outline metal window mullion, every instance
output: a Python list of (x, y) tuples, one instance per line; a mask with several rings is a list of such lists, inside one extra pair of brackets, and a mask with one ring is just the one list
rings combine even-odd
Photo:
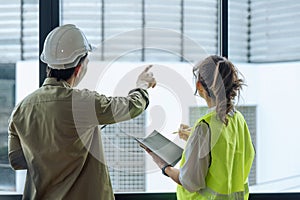
[[(54, 28), (59, 26), (59, 22), (60, 22), (59, 18), (60, 12), (59, 7), (60, 1), (58, 0), (39, 0), (39, 55), (42, 53), (43, 47), (44, 42), (49, 32), (54, 29)], [(47, 65), (39, 60), (39, 83), (40, 87), (43, 83), (46, 76), (46, 71)]]
[(146, 44), (145, 37), (145, 29), (146, 23), (145, 19), (146, 21), (145, 16), (145, 0), (142, 0), (142, 7), (141, 5), (142, 9), (142, 32), (141, 30), (142, 37), (141, 35), (142, 39), (141, 37), (142, 45), (141, 60), (143, 63), (145, 60), (145, 42)]
[(180, 41), (180, 62), (183, 62), (185, 60), (184, 57), (184, 0), (181, 0), (181, 17), (180, 21), (181, 19), (180, 25), (181, 23), (180, 32), (181, 30)]
[(220, 0), (220, 6), (221, 4), (220, 11), (220, 33), (219, 31), (220, 37), (220, 52), (221, 56), (228, 58), (228, 0)]
[(105, 0), (101, 0), (102, 5), (101, 6), (101, 60), (104, 61), (104, 53), (105, 37)]
[(247, 13), (248, 11), (247, 24), (247, 29), (248, 27), (247, 34), (247, 53), (246, 58), (248, 63), (252, 62), (251, 61), (251, 46), (250, 44), (251, 40), (251, 36), (250, 38), (251, 34), (251, 0), (248, 0), (247, 5), (248, 3), (247, 7), (248, 5)]
[(21, 26), (20, 31), (20, 56), (21, 60), (24, 60), (24, 0), (21, 0), (20, 3), (20, 28)]

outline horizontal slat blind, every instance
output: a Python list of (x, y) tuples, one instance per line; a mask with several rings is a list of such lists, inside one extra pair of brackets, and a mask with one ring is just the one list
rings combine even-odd
[(248, 19), (248, 14), (249, 16), (248, 9), (249, 7), (248, 0), (230, 0), (229, 3), (229, 43), (228, 41), (229, 47), (229, 59), (233, 61), (246, 62), (248, 61), (248, 33), (249, 29), (248, 24), (249, 20)]
[(13, 63), (20, 59), (21, 57), (20, 39), (21, 37), (21, 25), (20, 27), (21, 19), (20, 15), (21, 11), (20, 0), (12, 0), (8, 1), (2, 1), (0, 5), (0, 51), (1, 57), (0, 62), (3, 63)]
[(105, 2), (104, 11), (104, 38), (105, 36), (104, 45), (104, 59), (109, 61), (114, 60), (139, 61), (141, 61), (142, 37), (141, 31), (142, 25), (142, 0), (128, 0), (124, 1), (116, 0), (110, 0)]
[[(165, 61), (180, 61), (180, 57), (181, 49), (181, 0), (163, 0), (165, 1), (157, 0), (152, 0), (150, 1), (145, 1), (145, 25), (146, 29), (145, 36), (145, 47), (147, 48), (145, 52), (145, 60), (148, 61), (154, 60)], [(154, 28), (156, 29), (149, 29)]]
[[(76, 0), (61, 0), (61, 7), (62, 10), (61, 15), (61, 24), (75, 24), (83, 31), (86, 36), (88, 40), (93, 46), (97, 47), (101, 44), (102, 38), (102, 0), (92, 0), (88, 1)], [(95, 56), (95, 59), (101, 60), (102, 52), (101, 46), (93, 55)]]
[(23, 11), (23, 20), (22, 41), (23, 45), (22, 49), (23, 57), (24, 60), (28, 60), (39, 59), (39, 44), (38, 31), (39, 27), (38, 22), (38, 13), (39, 9), (38, 4), (38, 0), (24, 0)]
[(274, 0), (270, 1), (266, 0), (251, 0), (251, 23), (250, 46), (250, 62), (267, 62), (300, 60), (300, 43), (298, 42), (300, 38), (300, 1), (290, 0)]
[[(184, 35), (185, 33), (184, 42), (184, 55), (185, 59), (192, 61), (196, 61), (197, 62), (200, 58), (199, 54), (202, 54), (203, 52), (198, 53), (201, 47), (207, 54), (217, 54), (218, 48), (218, 11), (217, 0), (184, 0)], [(200, 46), (190, 45), (190, 40), (193, 40)]]
[(88, 1), (76, 0), (62, 0), (62, 6), (61, 4), (62, 9), (61, 18), (61, 24), (75, 24), (83, 31), (87, 38), (90, 43), (96, 45), (101, 43), (101, 30), (102, 22), (101, 20), (102, 4), (100, 0), (92, 0)]
[[(190, 40), (194, 41), (208, 52), (217, 54), (218, 38), (218, 15), (217, 0), (203, 0), (199, 1), (195, 0), (167, 0), (163, 1), (155, 0), (148, 1), (132, 0), (125, 1), (115, 0), (94, 0), (87, 2), (80, 0), (63, 0), (62, 24), (73, 23), (80, 27), (86, 34), (89, 41), (93, 44), (99, 47), (97, 51), (100, 60), (110, 61), (115, 60), (138, 61), (181, 61), (181, 55), (184, 54), (184, 57), (194, 57), (198, 60), (199, 54), (198, 49), (190, 45)], [(79, 16), (77, 10), (81, 11)], [(191, 39), (186, 41), (185, 37)], [(186, 36), (182, 36), (183, 32)]]
[[(186, 39), (194, 40), (209, 54), (217, 54), (218, 38), (218, 10), (217, 0), (170, 0), (162, 1), (154, 0), (145, 2), (136, 0), (124, 1), (115, 0), (105, 1), (103, 13), (101, 0), (92, 0), (87, 2), (80, 0), (62, 0), (62, 24), (75, 23), (83, 30), (92, 44), (99, 45), (102, 40), (110, 42), (103, 49), (106, 55), (100, 55), (107, 60), (117, 58), (134, 61), (146, 60), (180, 61), (179, 54), (183, 53), (184, 57), (196, 60), (198, 55), (197, 50), (192, 47)], [(298, 42), (300, 35), (300, 22), (299, 17), (300, 1), (288, 0), (276, 0), (270, 1), (250, 0), (250, 12), (248, 12), (248, 0), (229, 0), (229, 7), (229, 46), (230, 58), (235, 61), (248, 62), (268, 62), (300, 60), (300, 46)], [(21, 0), (2, 1), (0, 8), (0, 43), (1, 63), (14, 62), (21, 59), (38, 59), (38, 0), (24, 0), (23, 11), (23, 16), (21, 16)], [(171, 30), (174, 34), (162, 30), (157, 32), (146, 28), (159, 28)], [(140, 29), (144, 24), (146, 29), (145, 36)], [(140, 51), (144, 47), (148, 48), (155, 47), (151, 50)], [(126, 50), (132, 51), (138, 49), (134, 52), (126, 52)], [(105, 21), (102, 25), (102, 16)], [(250, 13), (250, 21), (247, 19)], [(184, 38), (180, 34), (184, 32)]]

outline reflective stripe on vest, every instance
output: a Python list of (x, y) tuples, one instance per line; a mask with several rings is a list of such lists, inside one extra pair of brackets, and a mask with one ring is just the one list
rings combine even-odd
[[(233, 200), (248, 199), (249, 194), (248, 185), (248, 178), (254, 157), (254, 150), (248, 128), (243, 116), (240, 112), (236, 111), (232, 117), (228, 116), (228, 125), (226, 126), (216, 118), (216, 112), (214, 111), (202, 117), (196, 122), (191, 133), (193, 134), (195, 128), (201, 121), (205, 121), (210, 126), (211, 142), (211, 162), (206, 179), (206, 184), (207, 188), (199, 190), (201, 191), (191, 193), (178, 184), (177, 191), (177, 200), (186, 200), (190, 199), (197, 200), (207, 199), (216, 200)], [(185, 164), (185, 152), (183, 152), (182, 158), (180, 164), (180, 168)]]

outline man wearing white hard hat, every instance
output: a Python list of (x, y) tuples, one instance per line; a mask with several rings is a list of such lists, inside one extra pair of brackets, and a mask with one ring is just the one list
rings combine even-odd
[(11, 116), (9, 124), (9, 158), (11, 165), (15, 170), (22, 169), (27, 169), (27, 174), (23, 199), (60, 199), (69, 200), (96, 199), (109, 200), (114, 199), (111, 183), (104, 157), (99, 125), (111, 124), (131, 119), (141, 114), (146, 108), (149, 103), (147, 89), (156, 85), (156, 81), (148, 67), (139, 75), (135, 89), (131, 90), (127, 97), (107, 97), (94, 91), (73, 89), (84, 76), (87, 69), (88, 60), (87, 55), (92, 49), (85, 36), (80, 29), (73, 25), (63, 25), (50, 32), (45, 41), (43, 51), (40, 59), (48, 65), (47, 77), (41, 87), (21, 101), (15, 108)]

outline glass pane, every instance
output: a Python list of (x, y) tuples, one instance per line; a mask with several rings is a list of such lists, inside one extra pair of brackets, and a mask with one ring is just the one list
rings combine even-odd
[(183, 147), (184, 143), (178, 136), (170, 133), (178, 129), (180, 122), (190, 123), (189, 109), (191, 106), (204, 105), (204, 102), (194, 97), (195, 86), (192, 71), (193, 64), (209, 54), (218, 54), (218, 19), (219, 13), (217, 0), (187, 0), (145, 1), (131, 0), (125, 1), (117, 0), (107, 1), (95, 0), (87, 2), (83, 0), (62, 0), (61, 24), (73, 23), (83, 30), (90, 42), (97, 47), (90, 55), (89, 70), (78, 88), (87, 88), (109, 96), (125, 96), (129, 90), (134, 88), (137, 76), (147, 64), (154, 64), (153, 71), (159, 81), (157, 87), (150, 91), (150, 103), (145, 113), (135, 119), (117, 124), (108, 126), (102, 131), (106, 157), (113, 186), (115, 192), (163, 192), (170, 191), (175, 192), (176, 184), (169, 179), (165, 179), (158, 168), (151, 159), (128, 134), (137, 137), (143, 137), (149, 134), (155, 129), (161, 132), (166, 137)]
[(300, 100), (299, 92), (300, 82), (298, 76), (300, 72), (299, 64), (300, 56), (299, 52), (300, 46), (296, 41), (300, 39), (299, 29), (297, 24), (300, 24), (299, 13), (300, 4), (298, 1), (286, 0), (267, 1), (253, 0), (251, 1), (229, 0), (229, 59), (235, 62), (237, 66), (245, 77), (247, 85), (242, 95), (241, 104), (247, 106), (256, 106), (256, 111), (250, 112), (255, 120), (256, 124), (254, 128), (251, 132), (252, 139), (256, 148), (256, 157), (251, 171), (250, 182), (251, 183), (250, 192), (256, 192), (260, 193), (271, 192), (300, 192), (300, 163), (298, 153), (300, 149), (298, 142), (300, 138), (298, 132), (298, 114), (300, 110), (298, 103)]
[[(102, 18), (101, 13), (102, 9), (102, 1), (98, 0), (85, 1), (79, 0), (62, 0), (60, 5), (62, 13), (60, 17), (61, 21), (61, 24), (76, 24), (85, 34), (90, 43), (94, 45), (101, 44), (103, 36), (102, 29)], [(101, 59), (102, 54), (100, 49), (100, 58)]]
[(15, 89), (15, 64), (0, 64), (0, 109), (1, 107), (0, 116), (0, 173), (0, 190), (11, 190), (9, 191), (15, 190), (15, 172), (11, 168), (9, 164), (8, 157), (8, 147), (7, 142), (8, 136), (7, 129), (8, 125), (8, 121), (10, 114), (13, 109), (15, 101), (15, 97), (14, 93)]
[(7, 130), (9, 117), (14, 105), (15, 101), (14, 90), (15, 92), (15, 66), (15, 62), (20, 59), (21, 52), (20, 43), (20, 1), (13, 0), (13, 1), (2, 2), (0, 6), (0, 10), (2, 14), (0, 18), (0, 22), (3, 26), (0, 26), (0, 50), (2, 55), (0, 59), (0, 191), (11, 191), (15, 190), (15, 173), (10, 167), (8, 159), (8, 148), (7, 143), (8, 135)]
[(183, 16), (184, 24), (184, 36), (185, 34), (184, 41), (184, 57), (188, 60), (192, 60), (196, 63), (199, 59), (199, 47), (192, 45), (189, 39), (195, 42), (208, 54), (218, 54), (218, 33), (219, 28), (218, 17), (219, 13), (218, 6), (218, 0), (185, 0), (184, 3), (184, 18)]
[[(21, 91), (27, 94), (30, 88), (27, 88), (26, 80), (19, 85), (18, 77), (27, 77), (30, 83), (34, 79), (33, 75), (39, 72), (32, 72), (30, 67), (23, 68), (22, 64), (24, 61), (28, 62), (30, 66), (37, 66), (38, 60), (38, 9), (38, 0), (12, 0), (10, 1), (2, 1), (0, 5), (1, 16), (0, 17), (0, 51), (1, 55), (0, 62), (0, 191), (15, 191), (22, 192), (23, 188), (17, 188), (17, 176), (15, 171), (10, 167), (8, 159), (8, 135), (7, 131), (8, 127), (8, 120), (15, 105), (22, 97)], [(20, 69), (24, 69), (24, 73), (17, 75)], [(33, 69), (37, 70), (38, 68)]]

